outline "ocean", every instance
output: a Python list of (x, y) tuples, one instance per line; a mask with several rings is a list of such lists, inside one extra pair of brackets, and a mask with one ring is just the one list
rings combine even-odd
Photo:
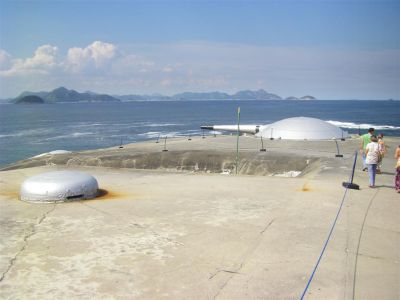
[(43, 153), (55, 150), (67, 150), (74, 151), (109, 147), (139, 141), (167, 137), (202, 135), (200, 125), (237, 124), (237, 107), (241, 107), (241, 124), (268, 124), (285, 118), (301, 116), (318, 118), (336, 125), (352, 133), (364, 133), (368, 127), (374, 127), (378, 133), (382, 133), (388, 136), (400, 136), (400, 101), (260, 101), (153, 101), (110, 103), (64, 103), (56, 104), (24, 105), (0, 104), (0, 166)]

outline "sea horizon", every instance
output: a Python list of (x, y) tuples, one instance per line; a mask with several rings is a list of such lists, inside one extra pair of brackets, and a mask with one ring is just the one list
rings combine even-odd
[(217, 125), (236, 124), (236, 108), (241, 106), (241, 124), (268, 124), (285, 118), (301, 116), (319, 118), (354, 134), (363, 133), (370, 127), (375, 127), (377, 131), (387, 136), (400, 136), (400, 101), (342, 100), (236, 100), (166, 101), (161, 101), (143, 101), (82, 103), (69, 103), (22, 105), (4, 105), (0, 112), (0, 148), (2, 155), (0, 159), (0, 166), (55, 150), (77, 151), (111, 147), (121, 144), (150, 140), (165, 137), (193, 136), (213, 133), (201, 131), (200, 125)]

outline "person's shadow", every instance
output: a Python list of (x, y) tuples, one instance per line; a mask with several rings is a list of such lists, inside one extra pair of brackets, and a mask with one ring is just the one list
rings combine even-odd
[(394, 185), (375, 185), (375, 188), (387, 188), (394, 189), (395, 188)]
[(377, 175), (393, 175), (394, 177), (395, 173), (393, 172), (394, 173), (390, 172), (384, 172), (386, 171), (380, 173), (378, 174), (377, 172)]

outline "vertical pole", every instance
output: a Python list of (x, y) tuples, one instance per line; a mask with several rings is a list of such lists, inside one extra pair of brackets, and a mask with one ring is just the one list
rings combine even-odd
[(342, 153), (341, 155), (340, 153), (339, 146), (337, 141), (335, 138), (335, 142), (337, 150), (337, 155), (336, 153), (335, 157), (343, 157)]
[(352, 170), (351, 176), (350, 183), (353, 184), (354, 174), (357, 160), (357, 156), (358, 152), (356, 150), (355, 153), (355, 157)]
[(350, 182), (343, 182), (342, 185), (344, 187), (347, 189), (354, 189), (359, 190), (359, 185), (358, 185), (354, 183), (353, 184), (354, 174), (357, 160), (357, 156), (358, 152), (356, 149), (355, 154), (354, 161), (352, 171), (351, 173)]
[(237, 114), (237, 120), (238, 124), (237, 129), (237, 141), (236, 158), (236, 175), (238, 172), (239, 154), (239, 144), (240, 128), (240, 107), (238, 107)]
[(166, 152), (168, 151), (166, 147), (167, 137), (168, 136), (165, 136), (164, 143), (164, 149), (161, 151)]
[(263, 143), (263, 138), (261, 134), (261, 147), (260, 151), (262, 152), (266, 152), (266, 148), (265, 150)]

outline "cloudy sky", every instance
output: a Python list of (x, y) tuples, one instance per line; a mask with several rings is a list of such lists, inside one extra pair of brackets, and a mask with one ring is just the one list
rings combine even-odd
[(284, 97), (310, 94), (322, 99), (400, 99), (400, 0), (326, 0), (204, 1), (200, 0), (172, 1), (84, 0), (24, 0), (0, 0), (0, 98), (14, 97), (25, 90), (36, 91), (53, 89), (62, 86), (80, 91), (88, 90), (112, 94), (142, 94), (161, 93), (169, 95), (186, 91), (222, 91), (231, 93), (244, 89), (264, 89)]

